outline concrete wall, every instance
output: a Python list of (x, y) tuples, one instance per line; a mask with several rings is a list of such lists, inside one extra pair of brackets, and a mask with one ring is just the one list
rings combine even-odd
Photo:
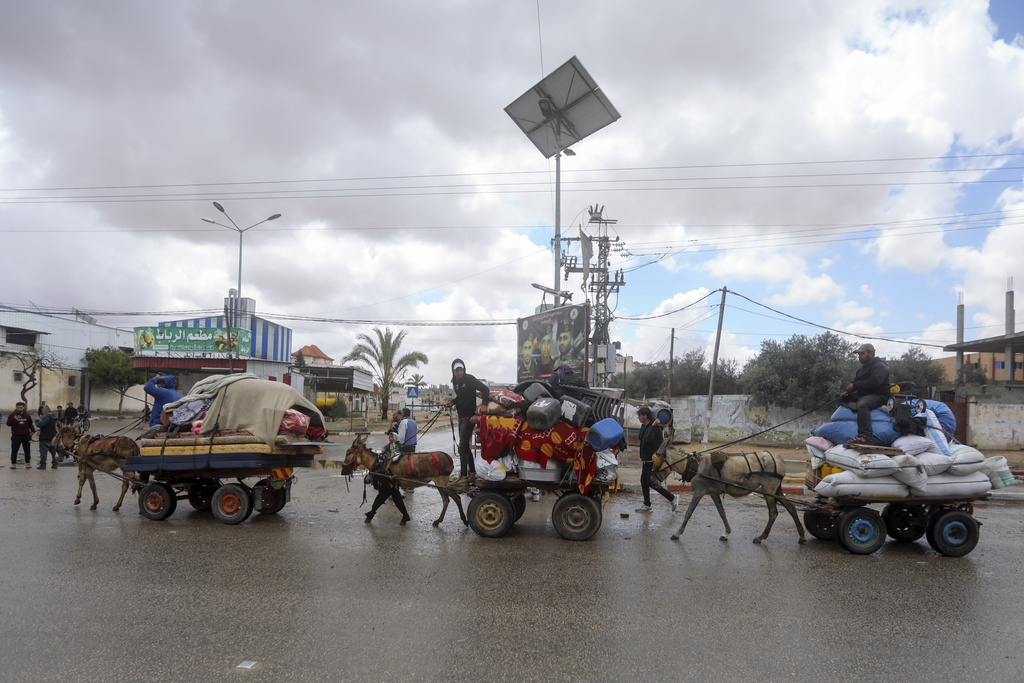
[[(799, 445), (809, 434), (810, 430), (829, 420), (834, 409), (823, 410), (798, 418), (804, 411), (797, 409), (757, 405), (749, 395), (723, 395), (714, 397), (708, 440), (718, 442), (731, 441), (757, 435), (746, 442), (756, 445)], [(698, 443), (702, 440), (705, 428), (707, 396), (690, 396), (687, 401), (692, 427), (692, 441)], [(763, 434), (757, 434), (773, 425), (779, 425), (785, 422), (789, 423)], [(683, 427), (677, 411), (677, 431)]]
[(1016, 450), (1024, 448), (1024, 404), (1015, 404), (993, 403), (989, 401), (969, 400), (968, 405), (968, 425), (967, 438), (968, 444), (977, 448), (983, 452), (987, 450)]

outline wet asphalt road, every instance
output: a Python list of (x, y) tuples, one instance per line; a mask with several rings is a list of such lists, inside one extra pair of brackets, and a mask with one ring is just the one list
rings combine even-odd
[(15, 681), (352, 681), (514, 680), (529, 681), (716, 680), (759, 681), (1020, 680), (1024, 675), (1024, 606), (1021, 559), (1024, 506), (994, 503), (975, 510), (983, 525), (978, 549), (963, 559), (940, 557), (923, 540), (905, 545), (890, 542), (872, 556), (852, 556), (833, 543), (814, 540), (799, 546), (791, 519), (780, 517), (765, 545), (751, 544), (766, 520), (763, 503), (749, 499), (725, 501), (734, 532), (728, 544), (718, 541), (722, 526), (710, 501), (700, 506), (680, 542), (669, 540), (682, 517), (657, 498), (653, 515), (634, 514), (639, 494), (621, 494), (606, 504), (602, 529), (587, 543), (560, 540), (548, 519), (554, 496), (529, 503), (524, 517), (504, 539), (484, 539), (460, 524), (454, 505), (439, 529), (429, 524), (441, 508), (437, 492), (422, 489), (406, 497), (413, 522), (403, 528), (390, 502), (370, 525), (363, 523), (361, 479), (348, 484), (332, 469), (299, 470), (290, 504), (277, 516), (254, 515), (240, 526), (226, 526), (182, 501), (172, 518), (158, 523), (141, 517), (131, 494), (121, 512), (111, 512), (120, 484), (109, 478), (100, 479), (100, 510), (73, 506), (75, 470), (66, 466), (57, 471), (0, 470), (0, 597), (2, 601), (0, 679)]

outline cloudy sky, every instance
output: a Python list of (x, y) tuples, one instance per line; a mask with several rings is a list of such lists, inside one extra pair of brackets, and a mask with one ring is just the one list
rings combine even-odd
[[(408, 325), (403, 322), (508, 321), (533, 313), (543, 295), (531, 283), (553, 286), (554, 161), (543, 158), (503, 110), (506, 106), (575, 54), (622, 116), (576, 145), (562, 161), (562, 233), (575, 235), (595, 205), (613, 220), (611, 268), (622, 269), (626, 285), (610, 300), (616, 319), (610, 336), (639, 362), (667, 359), (673, 328), (676, 354), (713, 345), (720, 288), (728, 287), (722, 354), (745, 362), (765, 339), (822, 332), (821, 325), (874, 339), (910, 340), (938, 346), (955, 341), (955, 308), (961, 292), (967, 308), (967, 339), (1002, 334), (1007, 279), (1024, 287), (1024, 13), (1018, 0), (699, 2), (556, 2), (540, 0), (341, 3), (240, 1), (98, 2), (16, 0), (5, 5), (0, 26), (0, 229), (6, 253), (0, 271), (0, 303), (91, 311), (106, 325), (129, 327), (218, 309), (237, 278), (238, 235), (200, 219), (227, 220), (211, 204), (217, 200), (242, 228), (279, 212), (282, 217), (245, 233), (241, 289), (263, 315), (295, 329), (295, 348), (312, 342), (339, 360), (376, 321), (408, 331), (407, 347), (431, 358), (422, 372), (430, 382), (448, 381), (450, 359), (461, 355), (472, 373), (496, 381), (515, 381), (515, 325)], [(909, 347), (903, 342), (878, 341), (883, 355), (898, 355)], [(582, 301), (578, 274), (561, 284)]]

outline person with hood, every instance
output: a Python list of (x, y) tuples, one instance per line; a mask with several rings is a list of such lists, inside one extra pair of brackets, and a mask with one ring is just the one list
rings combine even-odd
[(860, 364), (853, 380), (841, 395), (840, 401), (857, 415), (858, 435), (852, 442), (860, 444), (872, 444), (873, 434), (871, 412), (885, 404), (890, 395), (889, 368), (881, 359), (875, 357), (875, 347), (867, 342), (856, 349)]
[(52, 469), (57, 469), (56, 452), (56, 448), (53, 443), (57, 433), (59, 423), (48, 406), (44, 406), (43, 411), (43, 416), (34, 422), (39, 431), (39, 444), (40, 448), (39, 465), (37, 469), (46, 470), (46, 463), (47, 455), (49, 453)]
[(475, 415), (478, 392), (486, 404), (490, 399), (489, 388), (473, 375), (466, 373), (465, 363), (458, 357), (452, 362), (452, 384), (455, 394), (454, 399), (447, 404), (449, 408), (454, 406), (458, 416), (459, 426), (458, 430), (459, 438), (458, 451), (460, 462), (460, 477), (453, 484), (457, 486), (475, 483), (476, 473), (470, 446), (473, 429), (471, 418)]
[(151, 411), (148, 425), (151, 427), (161, 425), (161, 415), (165, 404), (180, 400), (180, 395), (175, 391), (176, 383), (175, 377), (171, 375), (162, 376), (158, 373), (144, 385), (144, 392), (153, 397), (153, 406)]

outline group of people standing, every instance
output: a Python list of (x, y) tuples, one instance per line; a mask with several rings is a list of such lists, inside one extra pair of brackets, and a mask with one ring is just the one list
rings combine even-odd
[(23, 453), (25, 461), (25, 468), (29, 469), (31, 465), (31, 437), (38, 429), (40, 446), (39, 463), (36, 469), (47, 470), (47, 456), (49, 456), (51, 470), (57, 468), (55, 439), (62, 424), (73, 424), (77, 418), (86, 416), (88, 410), (80, 403), (78, 409), (71, 403), (65, 408), (59, 405), (56, 415), (44, 401), (38, 409), (38, 418), (34, 422), (28, 412), (25, 403), (18, 401), (14, 411), (8, 415), (6, 423), (11, 429), (11, 469), (17, 469), (17, 460), (19, 452)]

